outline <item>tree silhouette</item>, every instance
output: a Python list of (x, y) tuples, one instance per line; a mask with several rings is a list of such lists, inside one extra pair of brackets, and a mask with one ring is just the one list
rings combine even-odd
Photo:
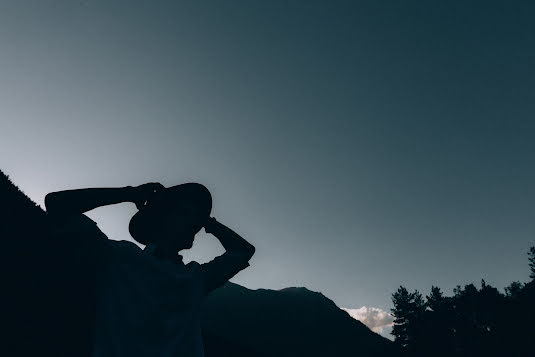
[(506, 297), (510, 299), (514, 299), (518, 298), (518, 297), (521, 292), (523, 288), (523, 284), (518, 281), (513, 281), (509, 286), (505, 287)]
[(523, 283), (515, 281), (505, 288), (505, 294), (501, 293), (494, 287), (481, 280), (480, 290), (473, 284), (468, 284), (463, 287), (459, 285), (453, 289), (453, 296), (447, 298), (438, 287), (432, 285), (430, 293), (426, 298), (425, 309), (422, 310), (421, 296), (417, 291), (410, 293), (402, 286), (391, 296), (395, 307), (391, 310), (395, 318), (392, 334), (396, 337), (395, 341), (408, 356), (520, 356), (535, 355), (531, 341), (535, 333), (533, 321), (535, 321), (535, 271), (535, 247), (531, 247), (528, 252), (531, 282)]
[(409, 315), (411, 295), (406, 288), (402, 286), (400, 286), (397, 291), (393, 294), (392, 299), (394, 306), (391, 310), (392, 314), (394, 318), (393, 327), (391, 334), (395, 337), (395, 341), (401, 346), (405, 348), (409, 344), (408, 330), (410, 314)]
[(530, 269), (530, 278), (534, 280), (535, 280), (535, 246), (531, 246), (528, 252), (529, 265)]
[(422, 341), (426, 344), (422, 347), (424, 355), (447, 356), (453, 354), (453, 312), (450, 298), (444, 296), (439, 287), (432, 286), (430, 294), (426, 298), (426, 309), (424, 322), (425, 330), (425, 337)]
[(413, 347), (418, 345), (417, 341), (418, 341), (422, 334), (422, 322), (425, 309), (425, 303), (420, 293), (416, 290), (411, 293), (404, 287), (400, 286), (397, 291), (393, 294), (392, 299), (394, 307), (391, 310), (394, 320), (393, 331), (390, 333), (396, 337), (395, 341), (403, 348), (409, 351), (412, 351)]

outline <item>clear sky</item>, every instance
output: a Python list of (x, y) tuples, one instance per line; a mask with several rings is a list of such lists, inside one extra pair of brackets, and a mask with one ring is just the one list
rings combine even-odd
[[(204, 183), (214, 194), (214, 216), (258, 247), (250, 266), (232, 280), (249, 288), (278, 288), (301, 285), (323, 293), (340, 306), (391, 308), (390, 296), (400, 284), (426, 293), (436, 284), (450, 295), (455, 284), (479, 283), (481, 278), (501, 289), (513, 280), (528, 281), (527, 248), (535, 242), (535, 30), (532, 1), (204, 1), (88, 1), (1, 1), (0, 6), (0, 166), (33, 200), (42, 205), (46, 193), (65, 189), (135, 185), (156, 181), (168, 186), (191, 181)], [(126, 225), (136, 206), (129, 203), (97, 209), (88, 213), (111, 239), (130, 239)], [(223, 251), (215, 239), (201, 232), (188, 259), (208, 260)]]

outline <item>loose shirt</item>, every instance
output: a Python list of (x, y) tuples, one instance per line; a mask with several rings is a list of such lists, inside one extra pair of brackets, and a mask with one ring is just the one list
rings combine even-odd
[(209, 290), (221, 285), (241, 270), (249, 266), (248, 259), (241, 253), (228, 252), (203, 265), (193, 261), (185, 265), (178, 254), (175, 260), (157, 258), (153, 255), (154, 247), (149, 244), (143, 250), (132, 242), (124, 240), (117, 241), (109, 239), (98, 227), (96, 223), (85, 215), (77, 215), (69, 218), (58, 227), (57, 232), (63, 234), (76, 235), (71, 238), (74, 245), (73, 254), (79, 254), (83, 260), (84, 250), (89, 258), (95, 259), (95, 284), (96, 292), (93, 349), (93, 357), (117, 357), (150, 356), (173, 357), (183, 356), (200, 357), (204, 356), (200, 320), (202, 303)]

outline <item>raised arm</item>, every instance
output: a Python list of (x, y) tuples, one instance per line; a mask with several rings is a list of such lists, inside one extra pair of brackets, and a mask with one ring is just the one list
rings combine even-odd
[(213, 217), (210, 217), (207, 221), (204, 226), (205, 232), (213, 234), (220, 242), (227, 252), (233, 252), (231, 253), (242, 254), (248, 260), (254, 255), (255, 251), (255, 247), (248, 242), (243, 238), (235, 232), (223, 224), (218, 221)]
[(45, 197), (45, 206), (48, 213), (56, 215), (73, 215), (80, 214), (98, 207), (113, 204), (124, 202), (134, 202), (140, 209), (150, 193), (163, 188), (162, 184), (156, 183), (148, 183), (135, 187), (129, 186), (117, 188), (89, 188), (69, 190), (48, 193)]
[(240, 271), (249, 266), (249, 261), (255, 252), (255, 247), (235, 232), (218, 221), (214, 218), (210, 217), (204, 227), (206, 232), (214, 235), (220, 242), (226, 251), (224, 254), (207, 263), (201, 265), (205, 281), (205, 292), (206, 294), (221, 286)]

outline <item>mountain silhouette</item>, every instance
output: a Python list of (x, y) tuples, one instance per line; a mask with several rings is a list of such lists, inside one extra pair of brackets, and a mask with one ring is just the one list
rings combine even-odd
[(239, 342), (243, 346), (264, 356), (380, 356), (394, 356), (396, 349), (391, 341), (373, 332), (361, 322), (354, 319), (346, 312), (342, 310), (332, 301), (320, 293), (311, 291), (302, 287), (292, 287), (279, 290), (260, 289), (254, 290), (229, 282), (208, 296), (204, 304), (202, 321), (204, 330), (214, 336), (218, 336), (230, 342)]
[[(97, 261), (90, 258), (81, 260), (71, 253), (76, 237), (59, 237), (52, 234), (46, 214), (43, 209), (29, 198), (0, 170), (0, 196), (2, 200), (0, 211), (0, 235), (3, 245), (2, 269), (5, 274), (3, 295), (5, 311), (3, 315), (4, 341), (0, 347), (0, 354), (8, 356), (90, 356), (91, 352), (95, 301), (95, 286), (92, 272)], [(303, 288), (288, 288), (280, 290), (257, 289), (252, 290), (229, 282), (210, 294), (205, 301), (202, 322), (206, 357), (329, 356), (393, 356), (395, 351), (392, 342), (374, 333), (360, 322), (355, 320), (323, 295)]]

